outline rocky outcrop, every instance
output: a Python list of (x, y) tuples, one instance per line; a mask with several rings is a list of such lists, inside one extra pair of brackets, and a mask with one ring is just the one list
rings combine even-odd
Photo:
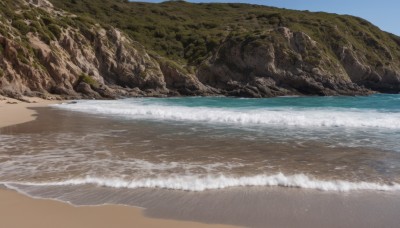
[(160, 60), (160, 65), (167, 87), (172, 93), (169, 95), (200, 96), (205, 96), (209, 95), (211, 96), (219, 93), (219, 91), (212, 87), (206, 86), (202, 83), (201, 83), (196, 75), (192, 73), (186, 72), (178, 66), (171, 65), (172, 63), (164, 60)]
[(269, 31), (261, 37), (233, 37), (229, 39), (219, 48), (218, 52), (201, 67), (198, 74), (199, 78), (202, 83), (210, 85), (219, 89), (226, 94), (235, 96), (264, 97), (287, 95), (326, 95), (367, 94), (372, 92), (367, 89), (363, 88), (355, 83), (347, 73), (345, 68), (335, 59), (329, 58), (320, 46), (306, 34), (301, 32), (291, 32), (289, 28), (282, 27), (275, 30)]
[(323, 41), (314, 38), (305, 32), (295, 31), (283, 26), (254, 33), (231, 34), (218, 44), (210, 55), (199, 63), (186, 66), (150, 51), (115, 27), (99, 25), (89, 20), (54, 8), (52, 4), (46, 0), (19, 0), (9, 1), (15, 15), (0, 18), (0, 94), (17, 98), (23, 95), (47, 97), (57, 95), (65, 99), (94, 98), (98, 99), (137, 96), (205, 96), (220, 95), (246, 97), (268, 97), (288, 95), (363, 95), (378, 92), (398, 93), (400, 89), (400, 71), (399, 56), (383, 44), (362, 33), (364, 45), (375, 50), (376, 55), (371, 56), (369, 52), (355, 45), (341, 36), (336, 27), (331, 28), (334, 39), (342, 41), (339, 45), (330, 40)]
[(27, 3), (37, 7), (40, 7), (46, 9), (53, 9), (53, 4), (50, 2), (46, 0), (27, 0)]
[(358, 55), (354, 49), (350, 47), (344, 47), (338, 50), (338, 55), (343, 66), (352, 81), (360, 85), (362, 85), (373, 90), (385, 93), (400, 93), (400, 70), (399, 66), (390, 66), (389, 64), (385, 66), (383, 63), (377, 63), (374, 67), (367, 63), (365, 59)]
[[(8, 96), (17, 97), (22, 95), (43, 96), (50, 94), (57, 94), (67, 98), (114, 98), (120, 96), (136, 96), (149, 94), (158, 95), (165, 95), (169, 93), (163, 75), (158, 62), (151, 58), (142, 47), (126, 37), (118, 30), (114, 28), (105, 29), (98, 25), (93, 25), (85, 31), (69, 26), (62, 30), (60, 37), (47, 43), (36, 33), (30, 31), (26, 36), (25, 44), (21, 41), (13, 41), (11, 37), (0, 36), (0, 44), (3, 48), (3, 54), (0, 58), (0, 64), (2, 68), (2, 76), (0, 80), (0, 93)], [(29, 1), (35, 7), (43, 6), (52, 7), (50, 3), (43, 1)], [(4, 24), (2, 25), (11, 29), (10, 25)]]
[(45, 94), (51, 93), (73, 98), (87, 97), (102, 98), (113, 98), (120, 95), (129, 95), (129, 90), (113, 89), (109, 86), (120, 88), (139, 88), (144, 91), (149, 90), (155, 91), (159, 94), (168, 94), (161, 70), (157, 62), (149, 57), (145, 51), (134, 47), (131, 42), (121, 35), (118, 30), (112, 29), (107, 31), (102, 28), (93, 28), (90, 37), (86, 37), (76, 30), (70, 28), (64, 31), (60, 39), (47, 44), (41, 41), (39, 37), (32, 33), (28, 34), (29, 43), (34, 53), (33, 57), (24, 47), (6, 37), (0, 36), (0, 43), (4, 48), (4, 54), (0, 60), (2, 66), (1, 90), (5, 95), (20, 94), (29, 95), (37, 93)]

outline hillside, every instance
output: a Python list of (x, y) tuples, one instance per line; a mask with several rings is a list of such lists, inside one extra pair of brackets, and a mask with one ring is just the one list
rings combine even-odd
[[(1, 32), (0, 43), (4, 44), (0, 61), (3, 70), (0, 87), (0, 92), (7, 95), (30, 93), (44, 94), (48, 92), (70, 97), (166, 96), (185, 95), (220, 95), (254, 97), (266, 97), (284, 95), (351, 95), (377, 92), (398, 93), (400, 89), (400, 37), (384, 32), (364, 19), (332, 14), (303, 12), (246, 4), (193, 4), (181, 1), (174, 1), (157, 4), (132, 2), (121, 0), (50, 0), (16, 1), (6, 0), (2, 2)], [(12, 57), (5, 51), (10, 42), (24, 50)], [(45, 48), (51, 57), (40, 54)], [(31, 72), (36, 64), (35, 73)]]

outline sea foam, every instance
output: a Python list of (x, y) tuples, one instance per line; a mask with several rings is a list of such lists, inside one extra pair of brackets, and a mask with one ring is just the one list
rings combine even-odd
[(188, 121), (215, 124), (213, 123), (239, 125), (265, 125), (284, 126), (307, 127), (336, 127), (359, 128), (373, 128), (400, 129), (400, 113), (396, 112), (382, 112), (374, 110), (370, 110), (323, 108), (310, 108), (306, 109), (296, 108), (238, 108), (196, 107), (178, 106), (180, 105), (150, 104), (138, 102), (131, 100), (123, 100), (121, 101), (80, 101), (75, 104), (66, 104), (56, 105), (56, 107), (68, 110), (97, 114), (116, 116), (133, 119), (142, 119), (162, 121)]
[(155, 178), (134, 179), (130, 180), (118, 178), (105, 178), (88, 176), (84, 178), (71, 179), (57, 182), (10, 182), (2, 184), (14, 189), (16, 185), (37, 186), (76, 186), (88, 184), (116, 188), (126, 188), (130, 189), (145, 188), (154, 188), (176, 190), (191, 191), (198, 192), (208, 190), (224, 189), (230, 187), (265, 186), (275, 186), (297, 188), (312, 189), (324, 191), (335, 191), (342, 192), (366, 190), (377, 191), (400, 191), (400, 184), (395, 183), (389, 184), (384, 184), (369, 182), (354, 182), (339, 180), (320, 180), (309, 177), (303, 174), (289, 175), (280, 173), (273, 175), (260, 175), (245, 177), (230, 177), (222, 175), (214, 176), (175, 176)]

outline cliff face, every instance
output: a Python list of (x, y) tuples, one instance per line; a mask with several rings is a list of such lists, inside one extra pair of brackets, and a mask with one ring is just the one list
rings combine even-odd
[(293, 95), (305, 94), (312, 95), (364, 94), (368, 93), (369, 91), (353, 83), (351, 78), (340, 63), (326, 54), (316, 41), (311, 38), (306, 34), (301, 32), (293, 32), (284, 26), (261, 35), (252, 38), (234, 37), (224, 43), (215, 55), (200, 68), (199, 77), (202, 82), (227, 91), (229, 95), (239, 96), (260, 97), (266, 97), (292, 94)]
[[(332, 26), (327, 28), (327, 36), (323, 39), (306, 29), (299, 31), (288, 25), (280, 24), (250, 31), (222, 33), (220, 42), (213, 41), (204, 45), (209, 49), (202, 54), (193, 45), (204, 46), (195, 39), (184, 48), (185, 52), (180, 59), (172, 52), (163, 53), (150, 45), (143, 45), (135, 41), (129, 30), (116, 28), (99, 19), (95, 21), (90, 18), (56, 8), (48, 0), (5, 0), (0, 5), (2, 14), (0, 19), (0, 94), (17, 98), (23, 95), (47, 97), (53, 93), (66, 98), (112, 98), (132, 96), (222, 95), (248, 97), (266, 97), (286, 95), (345, 95), (368, 94), (375, 91), (396, 93), (400, 92), (400, 38), (383, 32), (367, 33), (363, 30), (355, 31), (360, 40), (352, 42), (347, 33), (341, 33), (339, 27)], [(186, 7), (198, 7), (188, 3), (167, 3), (171, 4), (182, 4)], [(184, 40), (178, 33), (174, 39)], [(144, 4), (148, 8), (158, 4)], [(131, 7), (130, 3), (120, 3)]]
[(320, 95), (349, 95), (366, 94), (376, 91), (381, 92), (396, 93), (400, 92), (400, 73), (398, 61), (393, 61), (391, 54), (387, 49), (383, 49), (392, 62), (386, 62), (386, 66), (380, 62), (375, 65), (368, 64), (367, 53), (357, 50), (350, 44), (333, 48), (333, 53), (327, 52), (323, 45), (314, 40), (304, 32), (292, 32), (288, 27), (281, 27), (253, 37), (232, 37), (221, 45), (216, 53), (200, 67), (198, 75), (201, 82), (226, 91), (230, 95), (236, 96), (265, 97), (293, 94)]
[(394, 60), (391, 54), (388, 50), (385, 50), (388, 57), (391, 61), (389, 62), (379, 62), (374, 65), (368, 64), (368, 55), (366, 54), (357, 52), (354, 47), (350, 46), (345, 46), (338, 49), (336, 53), (343, 67), (353, 82), (359, 85), (363, 86), (372, 90), (384, 93), (400, 93), (400, 65), (398, 60), (392, 61)]
[[(42, 20), (50, 20), (59, 21), (65, 18), (75, 20), (74, 15), (67, 15), (60, 11), (56, 11), (48, 1), (31, 1), (28, 5), (21, 1), (21, 11), (30, 12), (39, 18), (38, 28), (28, 30), (23, 40), (19, 31), (8, 21), (2, 21), (2, 27), (11, 32), (0, 35), (0, 43), (3, 48), (3, 54), (0, 58), (0, 63), (2, 70), (2, 76), (0, 80), (0, 92), (6, 95), (16, 97), (22, 95), (45, 96), (49, 93), (62, 95), (68, 98), (113, 98), (117, 96), (135, 96), (149, 94), (167, 94), (166, 84), (162, 73), (159, 64), (147, 54), (143, 47), (129, 39), (114, 28), (106, 29), (98, 25), (89, 24), (86, 28), (77, 28), (72, 25), (67, 24), (62, 27), (55, 24), (47, 25)], [(47, 34), (54, 35), (53, 39), (48, 40), (35, 29), (43, 29), (50, 26), (57, 26), (60, 34), (56, 36), (51, 31)], [(35, 26), (33, 20), (23, 20), (22, 22), (31, 27)]]

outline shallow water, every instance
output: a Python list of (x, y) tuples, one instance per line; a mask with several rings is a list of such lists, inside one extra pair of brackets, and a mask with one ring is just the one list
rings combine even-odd
[(139, 188), (162, 188), (195, 191), (240, 186), (285, 186), (337, 191), (360, 190), (376, 190), (395, 191), (400, 190), (400, 153), (400, 100), (398, 95), (378, 95), (370, 97), (331, 97), (255, 99), (212, 98), (177, 98), (163, 99), (149, 98), (112, 101), (80, 101), (75, 104), (54, 105), (51, 117), (4, 131), (0, 138), (0, 181), (4, 182), (34, 185), (70, 185), (93, 184), (112, 187)]
[[(377, 95), (369, 97), (330, 97), (255, 99), (211, 98), (129, 99), (114, 101), (80, 101), (75, 104), (64, 104), (36, 110), (41, 114), (36, 121), (0, 129), (0, 182), (8, 187), (33, 196), (58, 199), (79, 204), (119, 203), (153, 208), (149, 213), (154, 213), (159, 217), (170, 217), (262, 227), (268, 217), (259, 212), (253, 222), (245, 220), (244, 224), (228, 220), (229, 213), (224, 216), (200, 215), (209, 207), (224, 209), (226, 204), (212, 205), (213, 200), (235, 202), (233, 206), (248, 204), (244, 209), (260, 202), (259, 207), (266, 211), (270, 210), (267, 204), (278, 203), (268, 197), (282, 192), (283, 212), (290, 202), (299, 202), (288, 211), (307, 210), (301, 203), (308, 203), (313, 197), (321, 196), (321, 204), (314, 205), (312, 218), (322, 222), (324, 217), (321, 213), (330, 213), (334, 210), (343, 210), (343, 217), (350, 210), (360, 210), (359, 217), (374, 211), (365, 211), (362, 204), (344, 206), (345, 202), (360, 202), (360, 196), (365, 202), (382, 201), (389, 208), (400, 206), (396, 200), (400, 191), (400, 95)], [(176, 199), (176, 206), (169, 210), (174, 215), (167, 215), (154, 208), (162, 208), (171, 196)], [(331, 202), (338, 198), (338, 204), (327, 210), (317, 211), (326, 202)], [(181, 208), (197, 211), (191, 215), (180, 212)], [(202, 210), (197, 207), (203, 201), (207, 202)], [(390, 221), (396, 221), (396, 216), (392, 216)]]

